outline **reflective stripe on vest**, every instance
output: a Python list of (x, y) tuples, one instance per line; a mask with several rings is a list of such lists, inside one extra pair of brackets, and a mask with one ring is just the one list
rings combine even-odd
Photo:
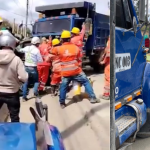
[(62, 62), (61, 65), (68, 65), (72, 64), (77, 63), (77, 60), (72, 60), (74, 61)]
[(81, 61), (82, 61), (82, 58), (77, 58)]
[(40, 84), (45, 85), (45, 83), (41, 81), (40, 80)]
[(30, 45), (29, 50), (26, 54), (25, 57), (26, 60), (24, 60), (28, 63), (34, 63), (32, 59), (32, 55), (31, 52), (32, 50)]
[(48, 55), (41, 55), (42, 57), (46, 57)]
[(73, 71), (79, 68), (77, 67), (79, 66), (76, 66), (72, 67), (67, 67), (60, 69), (63, 71)]
[[(61, 70), (62, 72), (69, 71), (74, 71), (78, 69), (79, 67), (78, 66), (79, 64), (77, 60), (70, 60), (72, 61), (62, 62), (61, 63)], [(74, 52), (76, 52), (72, 55), (71, 56), (71, 57), (74, 56), (74, 59), (77, 59), (78, 52), (78, 48), (77, 46)], [(60, 54), (60, 50), (61, 49), (57, 48), (58, 56)]]

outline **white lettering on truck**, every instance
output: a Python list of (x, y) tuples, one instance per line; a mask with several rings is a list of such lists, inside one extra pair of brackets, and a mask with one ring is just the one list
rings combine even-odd
[(116, 74), (118, 72), (120, 72), (131, 69), (131, 58), (130, 53), (123, 53), (121, 54), (116, 54), (115, 62), (116, 66), (115, 70)]

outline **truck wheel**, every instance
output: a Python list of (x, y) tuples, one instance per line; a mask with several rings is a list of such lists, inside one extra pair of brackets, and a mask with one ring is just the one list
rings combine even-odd
[(51, 75), (52, 71), (50, 70), (49, 69), (49, 74), (48, 79), (46, 85), (46, 86), (50, 86), (51, 79)]
[(94, 70), (94, 72), (99, 73), (104, 73), (104, 66), (99, 64), (95, 64), (92, 66)]
[(94, 55), (90, 55), (89, 60), (90, 58), (90, 64), (92, 68), (93, 68), (96, 73), (103, 73), (104, 71), (104, 65), (100, 65), (99, 62), (99, 60), (102, 56), (104, 52), (104, 50), (102, 50), (98, 52)]

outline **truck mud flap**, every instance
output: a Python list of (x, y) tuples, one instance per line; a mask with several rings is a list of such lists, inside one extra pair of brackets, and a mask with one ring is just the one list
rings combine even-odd
[(143, 138), (147, 138), (150, 137), (150, 110), (148, 110), (147, 113), (147, 120), (145, 124), (144, 125), (137, 134), (137, 137)]

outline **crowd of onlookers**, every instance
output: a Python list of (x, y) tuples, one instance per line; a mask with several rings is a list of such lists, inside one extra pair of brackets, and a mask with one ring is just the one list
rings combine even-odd
[[(83, 39), (85, 32), (85, 25), (83, 24), (81, 33), (79, 28), (74, 27), (71, 32), (64, 30), (61, 34), (60, 38), (56, 38), (52, 39), (50, 36), (47, 40), (44, 36), (41, 40), (39, 37), (32, 37), (30, 45), (24, 47), (19, 49), (19, 53), (24, 53), (25, 57), (24, 64), (19, 57), (15, 55), (14, 51), (19, 43), (19, 39), (15, 38), (11, 31), (7, 30), (0, 31), (0, 95), (0, 107), (5, 103), (7, 104), (12, 122), (18, 122), (19, 120), (20, 102), (19, 91), (22, 84), (22, 89), (23, 101), (28, 101), (28, 89), (29, 85), (33, 84), (34, 93), (35, 97), (45, 93), (45, 86), (47, 81), (49, 77), (49, 72), (51, 69), (51, 89), (52, 95), (57, 95), (59, 90), (59, 100), (61, 108), (66, 108), (65, 98), (66, 100), (66, 94), (68, 91), (69, 85), (71, 81), (75, 81), (80, 83), (80, 85), (85, 87), (85, 91), (88, 93), (91, 103), (96, 103), (101, 101), (97, 98), (90, 83), (84, 72), (82, 70), (82, 60), (83, 54), (82, 50), (83, 44)], [(101, 61), (100, 62), (101, 64), (105, 64), (105, 81), (104, 92), (101, 98), (105, 99), (109, 99), (110, 89), (110, 42), (108, 38), (107, 46), (105, 52)]]

